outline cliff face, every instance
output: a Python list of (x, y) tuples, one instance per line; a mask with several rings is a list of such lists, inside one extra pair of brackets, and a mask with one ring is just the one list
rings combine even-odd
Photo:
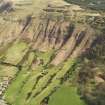
[[(17, 1), (6, 1), (4, 4), (4, 1), (0, 1), (1, 5), (0, 9), (1, 11), (0, 16), (1, 14), (0, 21), (1, 21), (0, 26), (0, 43), (1, 47), (0, 48), (1, 52), (0, 59), (0, 64), (3, 68), (8, 67), (11, 71), (10, 67), (14, 67), (18, 69), (14, 74), (16, 75), (4, 75), (14, 79), (10, 84), (4, 96), (8, 103), (16, 105), (40, 105), (42, 101), (51, 95), (55, 90), (55, 89), (61, 85), (62, 79), (68, 73), (70, 69), (76, 62), (77, 58), (87, 51), (88, 51), (91, 45), (94, 40), (96, 34), (96, 29), (89, 24), (89, 20), (93, 20), (91, 22), (100, 18), (102, 16), (98, 13), (94, 13), (94, 15), (88, 12), (89, 16), (86, 15), (83, 9), (78, 6), (68, 4), (60, 0), (51, 2), (48, 0), (43, 1), (39, 0), (36, 1), (32, 0), (19, 0), (21, 1), (15, 0)], [(8, 3), (11, 4), (8, 8), (4, 8)], [(9, 7), (9, 12), (8, 10)]]

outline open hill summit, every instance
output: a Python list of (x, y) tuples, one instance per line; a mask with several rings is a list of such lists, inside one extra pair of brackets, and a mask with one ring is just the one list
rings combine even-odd
[[(103, 35), (105, 27), (105, 16), (104, 12), (83, 8), (78, 5), (74, 4), (70, 4), (62, 0), (52, 0), (54, 1), (48, 0), (0, 0), (0, 80), (1, 84), (0, 89), (0, 94), (2, 97), (2, 101), (0, 101), (0, 105), (6, 105), (4, 104), (13, 105), (53, 105), (53, 103), (49, 103), (54, 100), (49, 101), (55, 92), (58, 90), (57, 96), (59, 97), (59, 89), (62, 85), (66, 85), (67, 89), (70, 89), (70, 85), (71, 87), (71, 91), (65, 91), (66, 87), (62, 88), (64, 92), (68, 92), (74, 96), (77, 100), (75, 105), (85, 104), (78, 94), (76, 92), (78, 87), (79, 92), (82, 97), (86, 96), (85, 98), (89, 97), (88, 91), (86, 95), (84, 93), (85, 89), (79, 85), (86, 87), (85, 83), (81, 80), (81, 76), (83, 79), (84, 72), (83, 73), (80, 67), (77, 73), (74, 72), (77, 71), (77, 66), (81, 58), (88, 62), (90, 58), (87, 60), (83, 57), (87, 57), (89, 53), (92, 53), (97, 38)], [(99, 85), (100, 81), (104, 82), (104, 79), (100, 80), (96, 75), (97, 73), (94, 75), (96, 81), (96, 84)], [(85, 73), (86, 77), (91, 75)], [(88, 102), (86, 98), (86, 103), (93, 105)], [(105, 105), (103, 104), (93, 104), (96, 105)], [(5, 99), (5, 103), (1, 102)], [(64, 105), (71, 105), (67, 103)], [(78, 77), (78, 83), (76, 80)], [(84, 89), (83, 91), (80, 89)], [(96, 80), (97, 78), (99, 81)], [(73, 84), (74, 88), (72, 86)]]

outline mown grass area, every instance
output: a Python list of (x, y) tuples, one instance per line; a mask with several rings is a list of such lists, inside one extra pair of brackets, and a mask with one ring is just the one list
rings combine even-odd
[(83, 101), (83, 99), (82, 101), (77, 93), (77, 91), (76, 87), (68, 86), (64, 86), (66, 85), (63, 86), (56, 91), (50, 98), (49, 103), (48, 105), (86, 105)]

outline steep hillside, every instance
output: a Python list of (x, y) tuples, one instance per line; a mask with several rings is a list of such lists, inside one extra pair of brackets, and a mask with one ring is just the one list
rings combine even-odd
[[(1, 94), (7, 103), (11, 105), (43, 105), (48, 104), (49, 99), (56, 90), (64, 83), (65, 83), (64, 79), (68, 74), (73, 72), (73, 68), (78, 62), (78, 58), (80, 57), (89, 51), (96, 37), (103, 33), (101, 32), (104, 28), (105, 21), (103, 15), (95, 11), (87, 10), (84, 9), (79, 6), (73, 4), (69, 4), (61, 0), (56, 0), (52, 1), (48, 0), (10, 0), (6, 1), (2, 0), (0, 2), (0, 31), (0, 62), (1, 74), (0, 72), (1, 81), (7, 81), (7, 86), (4, 85), (4, 89)], [(82, 101), (76, 96), (80, 103)], [(74, 92), (75, 95), (75, 91)]]

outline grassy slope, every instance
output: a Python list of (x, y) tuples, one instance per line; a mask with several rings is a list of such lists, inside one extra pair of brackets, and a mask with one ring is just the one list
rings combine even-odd
[[(56, 67), (49, 68), (46, 70), (44, 71), (47, 71), (47, 74), (42, 74), (44, 69), (46, 69), (42, 67), (40, 70), (40, 67), (38, 71), (37, 68), (35, 71), (31, 71), (31, 69), (23, 68), (20, 72), (16, 78), (12, 83), (7, 90), (5, 94), (5, 97), (7, 101), (8, 102), (14, 105), (39, 105), (41, 101), (51, 93), (54, 89), (56, 87), (60, 86), (60, 81), (62, 80), (60, 80), (68, 71), (74, 63), (74, 61), (68, 60), (69, 61), (65, 62), (63, 67), (62, 70), (60, 66)], [(28, 99), (27, 98), (29, 92), (33, 92), (32, 93)], [(37, 78), (40, 76), (42, 76), (41, 79), (40, 78), (38, 82)], [(35, 84), (37, 85), (35, 86), (37, 87), (33, 88)], [(35, 98), (34, 95), (36, 94), (37, 94)], [(53, 77), (51, 76), (56, 75)], [(47, 58), (49, 56), (48, 54)], [(41, 57), (40, 54), (39, 56)], [(45, 62), (44, 64), (46, 64)]]
[[(39, 59), (43, 59), (44, 63), (44, 64), (37, 68), (35, 68), (35, 72), (31, 70), (32, 69), (28, 67), (31, 65), (30, 60), (32, 61), (33, 57), (34, 54), (30, 55), (30, 59), (27, 60), (27, 61), (29, 60), (29, 62), (24, 65), (29, 65), (27, 66), (22, 68), (22, 69), (17, 76), (10, 86), (8, 88), (5, 94), (6, 101), (11, 104), (14, 105), (39, 105), (41, 101), (51, 93), (56, 87), (60, 86), (61, 80), (61, 79), (70, 69), (75, 62), (76, 61), (69, 60), (63, 64), (63, 68), (61, 70), (60, 67), (47, 68), (47, 74), (42, 74), (44, 69), (46, 71), (44, 66), (47, 64), (50, 59), (50, 58), (53, 53), (49, 51), (50, 52), (44, 53), (35, 54)], [(19, 63), (22, 58), (22, 57), (24, 54), (24, 50), (27, 49), (28, 49), (26, 44), (25, 46), (24, 43), (16, 43), (8, 50), (6, 54), (6, 58), (5, 60), (6, 62), (15, 63), (15, 64)], [(41, 10), (44, 8), (45, 1), (37, 0), (36, 1), (34, 6), (36, 7), (34, 8), (38, 13), (40, 12), (36, 10)], [(32, 93), (28, 100), (27, 101), (27, 96), (29, 92), (33, 92)], [(40, 80), (38, 82), (37, 78), (39, 77), (42, 76)], [(51, 77), (52, 75), (56, 75), (52, 78)], [(24, 12), (19, 12), (19, 14), (23, 13)], [(37, 87), (33, 88), (35, 84), (36, 86)], [(40, 9), (39, 9), (39, 5), (40, 5)], [(29, 8), (29, 10), (27, 12), (31, 10)], [(49, 81), (50, 79), (50, 83), (48, 83)], [(46, 0), (47, 3), (48, 0)], [(36, 95), (36, 97), (33, 96)], [(37, 14), (36, 12), (35, 14)]]
[[(45, 66), (47, 62), (48, 63), (52, 54), (52, 51), (48, 51), (50, 52), (43, 53), (39, 52), (39, 56), (36, 51), (35, 53), (33, 52), (29, 52), (31, 53), (27, 56), (29, 56), (26, 60), (23, 65), (24, 65), (23, 69), (21, 70), (16, 78), (9, 87), (6, 92), (5, 95), (7, 102), (16, 104), (16, 105), (20, 105), (21, 103), (25, 103), (26, 100), (25, 100), (27, 96), (28, 93), (32, 91), (32, 89), (37, 81), (37, 78), (41, 76), (43, 72), (43, 71), (40, 70), (45, 68), (41, 67), (41, 64), (40, 67), (34, 68), (32, 68), (36, 70), (32, 71), (30, 67), (29, 67), (34, 59), (35, 58), (36, 60), (36, 57), (42, 59), (43, 59)], [(46, 83), (46, 82), (50, 76), (53, 72), (49, 72), (49, 74), (42, 79), (44, 79), (41, 84), (43, 84), (43, 85), (37, 89), (37, 91), (41, 91), (41, 89), (39, 89), (40, 88), (44, 87), (42, 86), (45, 85)], [(39, 83), (38, 87), (39, 86), (40, 86), (40, 82)]]
[(20, 62), (27, 51), (28, 49), (27, 48), (27, 44), (23, 42), (18, 41), (20, 42), (15, 41), (17, 42), (14, 42), (13, 44), (7, 51), (4, 55), (4, 62), (14, 64), (15, 65), (19, 63)]
[(80, 97), (77, 95), (77, 91), (75, 87), (65, 86), (63, 86), (57, 90), (50, 98), (49, 104), (47, 105), (85, 105), (85, 104), (81, 99), (80, 101)]

